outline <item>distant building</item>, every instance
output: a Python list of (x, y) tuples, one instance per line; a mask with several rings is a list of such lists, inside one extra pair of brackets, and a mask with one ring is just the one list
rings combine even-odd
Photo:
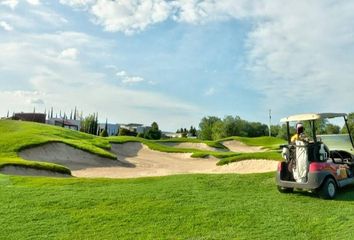
[(162, 134), (164, 137), (171, 138), (181, 138), (182, 136), (182, 134), (181, 133), (169, 132), (162, 132)]
[(46, 122), (51, 125), (59, 126), (70, 129), (79, 131), (81, 127), (81, 122), (80, 120), (76, 120), (60, 118), (49, 118)]
[(15, 113), (13, 117), (11, 118), (14, 120), (28, 121), (41, 123), (45, 123), (46, 121), (46, 114), (42, 113)]
[[(112, 136), (117, 135), (118, 131), (120, 127), (120, 126), (121, 125), (117, 124), (108, 123), (107, 126), (107, 131), (109, 136)], [(104, 123), (99, 123), (98, 126), (98, 133), (101, 133), (105, 128), (106, 124)]]
[(120, 126), (120, 128), (124, 128), (132, 132), (141, 133), (145, 132), (144, 131), (144, 127), (143, 124), (131, 123), (127, 124), (119, 124)]

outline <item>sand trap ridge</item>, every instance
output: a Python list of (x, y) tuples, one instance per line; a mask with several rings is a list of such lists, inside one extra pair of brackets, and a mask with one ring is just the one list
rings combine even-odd
[(229, 140), (231, 141), (226, 141), (222, 142), (223, 145), (227, 147), (230, 151), (237, 152), (245, 153), (250, 152), (261, 152), (266, 151), (259, 147), (253, 146), (249, 146), (239, 141), (233, 140)]
[(159, 144), (173, 147), (180, 148), (187, 148), (203, 150), (210, 151), (227, 151), (227, 149), (223, 149), (219, 148), (211, 147), (204, 143), (200, 143), (184, 142), (159, 142)]
[(71, 170), (75, 170), (84, 169), (91, 167), (104, 167), (119, 166), (123, 164), (121, 162), (106, 158), (95, 155), (75, 148), (63, 143), (48, 143), (43, 145), (23, 150), (18, 155), (24, 159), (29, 160), (48, 162), (53, 163), (65, 166)]

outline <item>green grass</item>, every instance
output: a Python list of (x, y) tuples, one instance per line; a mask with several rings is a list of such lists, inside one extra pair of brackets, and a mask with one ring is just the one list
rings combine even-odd
[(102, 179), (60, 179), (29, 177), (12, 177), (0, 175), (0, 227), (0, 239), (18, 240), (23, 239), (167, 239), (333, 239), (354, 239), (354, 232), (351, 225), (354, 220), (354, 190), (350, 188), (340, 192), (336, 200), (330, 201), (322, 200), (310, 194), (305, 193), (281, 194), (277, 192), (274, 181), (274, 173), (266, 174), (238, 175), (234, 174), (216, 175), (184, 175), (164, 177), (122, 180)]
[(0, 167), (7, 165), (13, 165), (22, 166), (68, 173), (71, 172), (67, 168), (54, 164), (24, 160), (18, 157), (18, 152), (23, 149), (44, 144), (50, 142), (60, 142), (65, 143), (79, 149), (104, 157), (112, 159), (116, 159), (116, 156), (105, 150), (110, 149), (110, 144), (106, 139), (79, 132), (58, 127), (35, 123), (4, 120), (0, 120)]
[(258, 159), (275, 160), (279, 160), (279, 161), (283, 160), (280, 153), (275, 151), (270, 151), (268, 152), (263, 152), (247, 153), (243, 153), (237, 154), (233, 156), (223, 158), (216, 164), (219, 165), (223, 165), (238, 161), (250, 159)]

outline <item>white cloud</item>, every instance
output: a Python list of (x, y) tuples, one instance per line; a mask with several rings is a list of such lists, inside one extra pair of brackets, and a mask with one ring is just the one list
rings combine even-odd
[(205, 96), (211, 96), (215, 94), (215, 88), (213, 87), (211, 87), (207, 89), (204, 93)]
[(64, 17), (54, 11), (53, 11), (49, 9), (42, 10), (38, 9), (35, 9), (30, 11), (34, 16), (42, 22), (44, 22), (48, 25), (49, 24), (56, 27), (61, 26), (68, 23), (68, 20)]
[(82, 7), (86, 6), (95, 2), (95, 0), (60, 0), (60, 3), (68, 5), (74, 7)]
[(126, 76), (122, 79), (122, 83), (126, 84), (130, 84), (137, 83), (144, 81), (144, 78), (137, 76)]
[(90, 11), (95, 17), (95, 22), (104, 26), (104, 29), (112, 32), (121, 31), (128, 35), (137, 32), (144, 30), (149, 25), (164, 21), (168, 18), (170, 10), (170, 5), (166, 2), (162, 0), (147, 0), (143, 1), (131, 0), (114, 1), (108, 0), (99, 0), (92, 5)]
[(116, 74), (123, 84), (132, 84), (139, 83), (145, 81), (143, 77), (130, 75), (125, 71), (123, 70), (119, 71)]
[(27, 0), (28, 3), (32, 5), (40, 5), (41, 4), (40, 0)]
[(29, 100), (29, 103), (35, 105), (44, 105), (45, 103), (43, 99), (37, 98), (33, 98)]
[(256, 78), (252, 83), (252, 87), (262, 92), (268, 105), (278, 107), (287, 110), (289, 106), (302, 105), (305, 111), (318, 111), (332, 109), (336, 111), (345, 111), (352, 108), (351, 103), (352, 93), (346, 89), (353, 89), (354, 85), (352, 78), (354, 71), (351, 66), (354, 62), (354, 26), (347, 23), (354, 22), (354, 3), (349, 1), (342, 2), (318, 1), (289, 1), (286, 5), (281, 1), (269, 1), (257, 10), (257, 26), (249, 33), (247, 41), (248, 51), (248, 67)]
[(115, 32), (123, 32), (128, 35), (136, 33), (144, 30), (151, 25), (162, 22), (170, 18), (180, 22), (194, 23), (193, 24), (216, 20), (226, 20), (232, 18), (239, 18), (248, 17), (253, 6), (254, 0), (226, 0), (220, 1), (208, 0), (204, 1), (198, 0), (177, 0), (173, 1), (163, 0), (122, 0), (118, 1), (106, 0), (61, 0), (60, 2), (69, 6), (81, 8), (91, 13), (94, 17), (96, 23), (103, 26), (106, 31)]
[[(18, 0), (0, 0), (0, 4), (3, 5), (4, 5), (14, 10), (16, 8), (20, 1)], [(26, 2), (32, 5), (40, 5), (40, 0), (26, 0)]]
[(18, 0), (1, 0), (0, 3), (2, 5), (4, 5), (10, 7), (11, 9), (15, 9), (19, 2)]
[(4, 29), (6, 31), (12, 31), (13, 29), (13, 27), (11, 25), (4, 21), (0, 21), (0, 27)]
[(74, 48), (70, 48), (63, 50), (59, 55), (59, 57), (65, 59), (76, 60), (79, 54), (79, 53), (78, 49)]
[(123, 77), (127, 76), (127, 75), (126, 71), (120, 71), (115, 74), (119, 77)]

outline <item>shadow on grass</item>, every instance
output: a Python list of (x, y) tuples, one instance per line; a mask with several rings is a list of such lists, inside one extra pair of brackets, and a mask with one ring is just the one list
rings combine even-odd
[[(335, 199), (332, 201), (354, 201), (354, 185), (349, 185), (345, 187), (337, 190), (337, 195)], [(294, 194), (296, 196), (304, 196), (312, 198), (320, 199), (319, 195), (317, 193), (313, 192), (304, 191), (300, 190), (296, 190), (292, 193), (288, 193), (290, 194)]]
[(341, 189), (339, 189), (338, 194), (335, 200), (342, 201), (354, 201), (354, 185), (349, 185)]

